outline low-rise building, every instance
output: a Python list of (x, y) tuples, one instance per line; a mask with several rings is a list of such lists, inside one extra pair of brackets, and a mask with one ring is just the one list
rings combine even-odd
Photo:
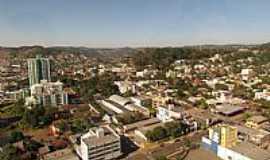
[(244, 107), (237, 105), (227, 104), (223, 104), (221, 105), (217, 105), (215, 109), (215, 113), (216, 112), (222, 115), (227, 116), (232, 116), (240, 113), (244, 111), (245, 109)]
[(157, 115), (156, 115), (158, 119), (159, 119), (163, 122), (173, 121), (171, 120), (175, 119), (179, 119), (183, 117), (184, 111), (181, 107), (176, 106), (172, 105), (168, 105), (168, 107), (159, 106), (158, 109)]
[(266, 142), (269, 142), (270, 138), (270, 132), (264, 130), (260, 130), (246, 127), (244, 126), (238, 125), (234, 126), (237, 127), (238, 133), (239, 140), (240, 139), (246, 141), (248, 141), (257, 145), (261, 145)]
[(123, 128), (124, 132), (128, 132), (131, 131), (144, 127), (159, 123), (161, 121), (157, 118), (150, 118), (152, 119), (148, 119), (137, 122), (130, 124), (124, 125)]
[(25, 99), (28, 95), (29, 97), (29, 89), (21, 89), (19, 90), (10, 92), (6, 92), (5, 94), (8, 98), (9, 99), (13, 101), (17, 101), (21, 99)]
[(130, 91), (133, 93), (135, 92), (135, 84), (131, 83), (133, 82), (127, 81), (115, 81), (114, 84), (117, 85), (120, 92), (121, 93), (123, 94)]
[(109, 101), (110, 100), (122, 106), (124, 106), (129, 103), (130, 103), (130, 100), (127, 98), (117, 95), (113, 95), (109, 97)]
[(262, 124), (268, 121), (268, 118), (267, 118), (263, 116), (259, 115), (257, 116), (253, 116), (247, 119), (246, 123), (245, 124), (246, 126), (252, 128), (256, 129), (260, 128)]
[(217, 155), (217, 156), (223, 160), (269, 160), (270, 158), (270, 153), (269, 153), (265, 150), (264, 150), (253, 144), (245, 141), (243, 142), (239, 141), (237, 135), (238, 129), (235, 127), (230, 126), (226, 125), (222, 125), (209, 130), (209, 135), (204, 137), (202, 137), (202, 148), (203, 148), (212, 152)]
[(144, 97), (134, 96), (136, 97), (130, 97), (130, 100), (135, 104), (139, 106), (145, 106), (143, 107), (152, 106), (152, 100), (150, 98)]
[(112, 112), (118, 114), (123, 114), (125, 112), (125, 108), (120, 105), (113, 102), (109, 100), (101, 100), (100, 103), (100, 104), (108, 109), (105, 111), (110, 110), (107, 112)]
[(268, 101), (270, 101), (270, 92), (268, 90), (264, 90), (261, 92), (256, 92), (255, 95), (255, 100), (259, 100), (262, 99)]
[(254, 73), (253, 69), (242, 69), (241, 71), (241, 75), (243, 80), (249, 80), (253, 75), (254, 77)]
[(81, 148), (80, 146), (81, 152), (81, 156), (82, 160), (108, 160), (115, 159), (122, 155), (121, 150), (121, 139), (119, 135), (111, 128), (109, 126), (105, 126), (103, 127), (102, 127), (90, 129), (88, 133), (87, 133), (81, 137)]

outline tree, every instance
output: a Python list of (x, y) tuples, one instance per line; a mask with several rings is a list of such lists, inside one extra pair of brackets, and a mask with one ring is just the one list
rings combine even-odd
[(154, 117), (156, 115), (157, 111), (156, 109), (151, 106), (149, 106), (148, 109), (150, 113), (150, 116)]
[(251, 116), (251, 114), (247, 112), (243, 114), (245, 115), (243, 116), (244, 120), (246, 120), (250, 118)]
[(42, 106), (35, 106), (30, 110), (26, 110), (23, 115), (23, 119), (22, 123), (33, 128), (39, 127), (43, 127), (50, 124), (52, 122), (53, 118), (53, 113), (49, 112), (48, 111), (51, 107), (46, 107), (48, 110), (46, 111), (44, 107)]
[(179, 137), (181, 135), (181, 131), (180, 124), (176, 122), (169, 122), (165, 124), (165, 128), (167, 132), (167, 134), (173, 137), (174, 138)]
[(62, 133), (68, 130), (69, 129), (69, 125), (68, 122), (67, 122), (63, 120), (61, 121), (58, 123), (57, 122), (58, 129), (59, 127), (60, 132), (62, 132)]
[(200, 99), (200, 100), (196, 102), (196, 106), (200, 107), (198, 108), (207, 109), (209, 107), (208, 104), (207, 104), (205, 99)]
[(24, 113), (23, 118), (23, 123), (27, 125), (28, 126), (32, 127), (36, 127), (38, 124), (38, 120), (36, 116), (35, 114), (34, 116), (34, 112), (30, 110), (28, 110)]
[(192, 143), (189, 139), (185, 138), (184, 141), (184, 145), (188, 148), (190, 148), (192, 145)]
[(13, 146), (10, 144), (7, 145), (3, 147), (3, 151), (1, 152), (0, 153), (0, 159), (3, 160), (18, 160), (20, 159), (18, 155), (18, 149)]
[(91, 98), (92, 100), (93, 98), (93, 96), (99, 93), (100, 94), (106, 97), (110, 96), (113, 94), (118, 94), (120, 93), (117, 86), (114, 83), (117, 77), (112, 74), (108, 73), (105, 73), (107, 74), (97, 76), (90, 79), (79, 82), (79, 85), (76, 86), (78, 86), (80, 95), (83, 95), (83, 99), (85, 102), (89, 102)]
[(25, 111), (24, 102), (21, 98), (20, 100), (15, 103), (11, 109), (12, 109), (11, 112), (14, 116), (22, 116)]
[(72, 121), (71, 127), (71, 131), (75, 133), (84, 132), (88, 130), (90, 128), (94, 126), (93, 124), (89, 123), (89, 122), (88, 120), (80, 119), (74, 119), (76, 120)]
[(39, 148), (43, 146), (42, 144), (34, 140), (29, 139), (25, 139), (27, 140), (24, 140), (24, 144), (26, 147), (27, 151), (34, 152), (32, 151), (37, 151)]
[(233, 90), (232, 93), (233, 91), (233, 96), (242, 98), (247, 99), (251, 99), (253, 97), (252, 92), (253, 91), (249, 91), (245, 86), (241, 85), (236, 85)]
[(149, 131), (146, 133), (146, 137), (151, 141), (153, 142), (154, 141), (160, 140), (166, 137), (167, 137), (167, 133), (165, 128), (161, 127), (157, 127), (155, 128), (151, 131)]
[(19, 141), (24, 139), (24, 136), (22, 132), (18, 131), (13, 131), (12, 133), (11, 131), (10, 138), (10, 143), (18, 142)]
[(175, 138), (187, 133), (189, 131), (188, 129), (188, 125), (182, 122), (169, 122), (164, 124), (166, 125), (163, 127), (160, 126), (155, 128), (151, 131), (149, 131), (146, 133), (146, 137), (151, 141), (153, 142), (156, 141), (163, 139), (167, 137), (170, 137)]
[(163, 156), (159, 156), (154, 159), (156, 160), (168, 160), (168, 158), (167, 157), (162, 155)]
[(181, 98), (186, 98), (187, 96), (184, 92), (183, 90), (179, 89), (177, 91), (177, 96)]
[(228, 90), (228, 86), (224, 84), (216, 84), (215, 87), (216, 90)]

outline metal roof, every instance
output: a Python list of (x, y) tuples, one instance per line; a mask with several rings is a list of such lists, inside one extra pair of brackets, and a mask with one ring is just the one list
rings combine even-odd
[(127, 98), (117, 95), (113, 95), (109, 97), (109, 101), (110, 100), (123, 106), (124, 106), (130, 102), (131, 101)]

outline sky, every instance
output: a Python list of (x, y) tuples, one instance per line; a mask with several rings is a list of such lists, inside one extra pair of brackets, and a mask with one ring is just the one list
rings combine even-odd
[(270, 12), (269, 8), (270, 4), (270, 0), (0, 0), (0, 46), (13, 46), (32, 45), (55, 46), (74, 46), (97, 47), (116, 47), (173, 46), (208, 44), (217, 44), (240, 43), (248, 44), (261, 43), (270, 41)]

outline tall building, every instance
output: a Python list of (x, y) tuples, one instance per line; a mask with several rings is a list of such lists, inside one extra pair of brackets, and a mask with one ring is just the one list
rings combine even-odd
[(49, 82), (51, 81), (50, 68), (50, 62), (48, 58), (43, 58), (40, 56), (38, 56), (35, 58), (28, 59), (28, 70), (29, 82), (30, 86), (40, 83), (41, 80), (47, 80)]
[(235, 145), (237, 141), (237, 129), (238, 128), (227, 125), (222, 125), (214, 128), (210, 128), (209, 131), (209, 138), (213, 140), (219, 144), (223, 147), (231, 147)]
[(82, 136), (81, 139), (81, 156), (82, 160), (109, 160), (116, 159), (122, 154), (121, 151), (121, 139), (119, 135), (111, 128), (108, 126), (103, 126), (105, 127), (94, 128), (89, 130), (89, 132)]

